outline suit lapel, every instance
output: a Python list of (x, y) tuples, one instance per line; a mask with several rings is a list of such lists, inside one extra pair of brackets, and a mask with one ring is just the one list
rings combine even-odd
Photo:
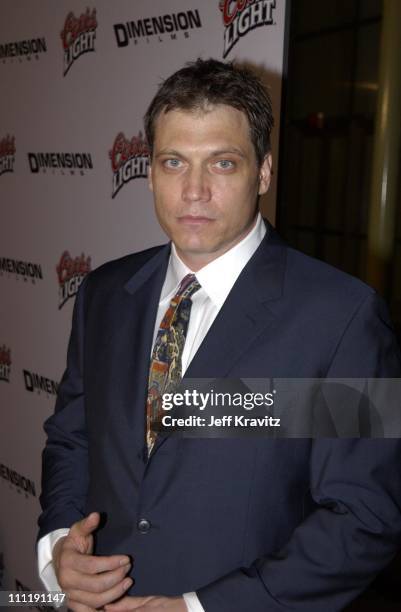
[(275, 316), (269, 307), (269, 302), (276, 300), (282, 295), (285, 264), (286, 247), (281, 241), (273, 228), (269, 225), (267, 234), (259, 247), (238, 278), (210, 329), (185, 374), (185, 378), (211, 378), (225, 377), (247, 349), (267, 327), (273, 323)]
[[(170, 244), (168, 244), (143, 266), (124, 286), (127, 298), (123, 316), (131, 323), (127, 327), (120, 323), (119, 328), (124, 330), (124, 337), (120, 338), (121, 345), (125, 347), (126, 359), (125, 363), (129, 364), (127, 375), (127, 396), (134, 398), (134, 402), (130, 406), (132, 417), (134, 439), (136, 448), (142, 448), (145, 441), (145, 418), (149, 361), (151, 353), (155, 320), (161, 291), (166, 274), (170, 251)], [(127, 335), (127, 329), (132, 330)]]

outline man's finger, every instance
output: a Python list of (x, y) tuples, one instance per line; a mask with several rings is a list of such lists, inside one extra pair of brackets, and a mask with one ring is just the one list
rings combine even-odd
[(96, 609), (85, 605), (75, 601), (69, 599), (67, 602), (68, 608), (68, 610), (72, 610), (74, 612), (96, 612)]
[(99, 525), (100, 521), (100, 514), (97, 512), (92, 512), (87, 516), (83, 519), (73, 524), (70, 530), (70, 535), (87, 536), (93, 533)]
[(101, 593), (92, 593), (82, 590), (72, 589), (68, 590), (68, 595), (71, 600), (79, 602), (93, 608), (100, 608), (123, 596), (126, 591), (132, 586), (133, 582), (132, 578), (127, 578), (110, 589)]
[(144, 605), (148, 602), (155, 598), (154, 596), (136, 597), (127, 596), (114, 603), (105, 605), (105, 610), (108, 612), (124, 612), (137, 609)]
[(115, 603), (108, 605), (104, 608), (106, 612), (127, 612), (131, 610), (137, 610), (137, 612), (153, 611), (156, 612), (168, 611), (173, 612), (188, 612), (187, 606), (182, 596), (178, 597), (153, 596), (143, 597), (130, 597), (128, 596)]
[(81, 554), (73, 550), (66, 550), (60, 560), (60, 571), (72, 569), (78, 572), (92, 575), (103, 572), (112, 571), (121, 567), (129, 566), (131, 562), (129, 557), (125, 555), (98, 556)]
[(65, 573), (60, 576), (62, 584), (60, 585), (63, 589), (68, 590), (72, 589), (77, 590), (87, 591), (91, 593), (101, 593), (110, 589), (122, 582), (130, 568), (130, 563), (113, 571), (108, 571), (97, 574), (91, 575), (74, 570)]

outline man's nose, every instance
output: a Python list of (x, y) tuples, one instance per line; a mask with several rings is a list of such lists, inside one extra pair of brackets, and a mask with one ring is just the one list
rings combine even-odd
[(200, 201), (207, 201), (210, 199), (211, 193), (209, 181), (206, 170), (200, 167), (192, 167), (188, 169), (184, 179), (182, 196), (185, 201), (191, 202)]

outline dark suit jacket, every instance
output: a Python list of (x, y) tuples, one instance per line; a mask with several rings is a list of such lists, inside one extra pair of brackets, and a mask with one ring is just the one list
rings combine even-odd
[[(61, 385), (55, 413), (46, 423), (47, 440), (44, 462), (40, 536), (60, 527), (67, 527), (90, 511), (104, 512), (108, 519), (96, 537), (97, 554), (124, 553), (132, 555), (134, 584), (130, 594), (175, 594), (196, 590), (206, 612), (260, 612), (291, 610), (326, 612), (342, 610), (390, 560), (399, 546), (401, 526), (400, 441), (388, 439), (205, 439), (160, 437), (148, 462), (144, 442), (147, 378), (155, 318), (170, 251), (169, 245), (158, 247), (105, 264), (86, 277), (76, 301), (66, 370)], [(400, 356), (384, 304), (371, 288), (329, 266), (287, 247), (270, 226), (266, 237), (243, 270), (186, 373), (186, 377), (400, 377)], [(147, 530), (137, 528), (142, 518), (150, 522)]]

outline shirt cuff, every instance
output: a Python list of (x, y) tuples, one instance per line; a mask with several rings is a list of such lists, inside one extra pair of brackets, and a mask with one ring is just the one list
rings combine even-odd
[(196, 594), (196, 592), (189, 592), (191, 593), (187, 593), (183, 594), (183, 597), (188, 609), (188, 612), (205, 612), (205, 611)]
[(41, 538), (38, 543), (38, 568), (39, 576), (45, 588), (49, 591), (57, 591), (61, 592), (61, 588), (57, 580), (53, 563), (53, 547), (60, 538), (68, 535), (69, 529), (64, 528), (62, 529), (58, 529)]

